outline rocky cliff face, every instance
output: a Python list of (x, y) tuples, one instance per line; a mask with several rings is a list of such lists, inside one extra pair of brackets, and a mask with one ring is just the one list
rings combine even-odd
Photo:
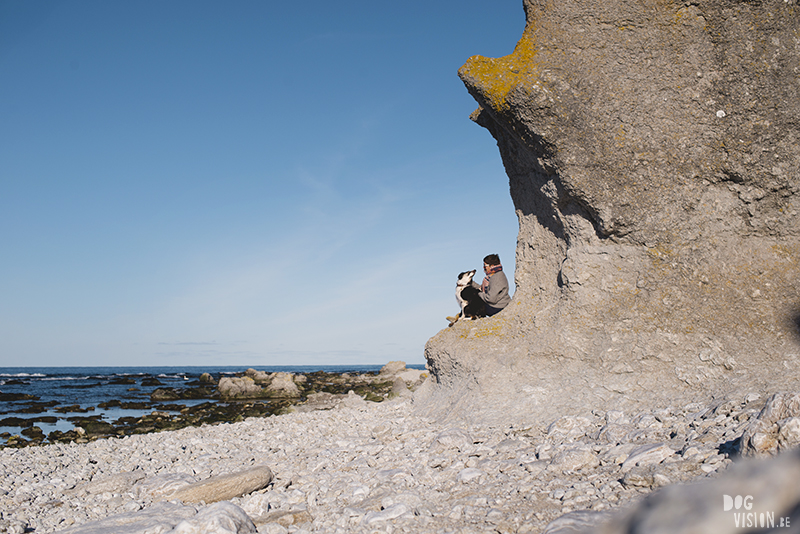
[(800, 384), (800, 216), (800, 8), (795, 0), (697, 0), (689, 3), (666, 0), (561, 0), (524, 0), (527, 26), (512, 55), (497, 59), (472, 56), (458, 73), (480, 106), (471, 117), (497, 139), (520, 224), (517, 249), (516, 293), (512, 304), (495, 318), (460, 322), (429, 340), (425, 354), (435, 379), (419, 397), (419, 404), (435, 413), (470, 413), (544, 420), (554, 415), (637, 405), (668, 404), (677, 396), (698, 401), (739, 391), (768, 393)]

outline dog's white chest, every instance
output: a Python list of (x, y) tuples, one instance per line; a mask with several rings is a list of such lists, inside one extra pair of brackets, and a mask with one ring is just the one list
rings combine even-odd
[(456, 293), (456, 298), (458, 303), (462, 310), (467, 304), (467, 300), (466, 302), (461, 296), (461, 292), (466, 286), (461, 285), (457, 285), (456, 288), (455, 295)]

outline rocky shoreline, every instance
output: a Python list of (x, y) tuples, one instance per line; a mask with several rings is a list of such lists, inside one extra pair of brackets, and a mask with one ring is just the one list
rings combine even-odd
[[(379, 403), (369, 402), (353, 392), (342, 396), (320, 392), (308, 403), (277, 417), (251, 417), (235, 423), (225, 423), (83, 443), (62, 443), (0, 451), (0, 532), (66, 532), (73, 534), (168, 532), (180, 533), (309, 532), (577, 532), (579, 527), (599, 523), (616, 511), (665, 486), (717, 477), (743, 456), (776, 454), (800, 444), (800, 396), (778, 395), (767, 398), (752, 394), (702, 405), (669, 406), (639, 413), (599, 410), (590, 417), (567, 415), (541, 425), (521, 426), (435, 420), (415, 412), (412, 392), (400, 387), (394, 399)], [(199, 491), (217, 484), (243, 487), (239, 495), (211, 505), (218, 490)], [(707, 495), (717, 505), (721, 495)]]
[[(219, 423), (241, 421), (249, 417), (263, 417), (285, 413), (296, 405), (314, 404), (327, 395), (343, 395), (351, 391), (372, 402), (380, 402), (395, 395), (404, 387), (415, 387), (428, 375), (420, 370), (406, 369), (403, 362), (390, 362), (380, 371), (361, 373), (340, 373), (320, 371), (302, 374), (281, 372), (271, 373), (249, 369), (233, 376), (214, 376), (205, 372), (198, 380), (188, 381), (180, 387), (166, 387), (155, 377), (115, 379), (124, 385), (137, 386), (157, 386), (147, 400), (128, 401), (116, 399), (98, 403), (97, 408), (116, 408), (141, 411), (142, 415), (121, 417), (108, 421), (101, 415), (93, 415), (95, 406), (59, 405), (55, 402), (40, 402), (37, 397), (21, 395), (3, 400), (20, 402), (23, 406), (16, 412), (36, 414), (51, 409), (61, 414), (70, 414), (66, 419), (76, 427), (66, 432), (55, 430), (46, 434), (37, 423), (55, 423), (58, 419), (51, 415), (28, 417), (0, 417), (0, 426), (22, 428), (18, 434), (7, 433), (0, 435), (6, 442), (0, 446), (16, 448), (47, 443), (84, 443), (106, 437), (117, 437)], [(395, 383), (401, 373), (406, 380), (401, 383)], [(188, 400), (205, 402), (190, 404), (183, 402)]]

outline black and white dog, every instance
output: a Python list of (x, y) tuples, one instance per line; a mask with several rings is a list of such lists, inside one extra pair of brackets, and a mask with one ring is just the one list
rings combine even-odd
[(446, 317), (450, 324), (447, 326), (452, 326), (462, 317), (468, 317), (471, 319), (475, 319), (486, 316), (485, 309), (485, 304), (479, 295), (480, 291), (472, 285), (472, 280), (477, 270), (470, 270), (472, 271), (463, 272), (458, 275), (456, 290), (456, 298), (461, 308), (460, 313), (454, 317)]

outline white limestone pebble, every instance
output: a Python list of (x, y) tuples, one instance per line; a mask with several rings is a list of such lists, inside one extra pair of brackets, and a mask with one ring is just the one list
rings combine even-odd
[(665, 444), (661, 443), (644, 445), (632, 450), (629, 456), (622, 464), (622, 469), (627, 470), (635, 466), (639, 466), (659, 464), (667, 458), (673, 455), (675, 451)]
[(476, 480), (485, 475), (484, 471), (474, 468), (467, 468), (460, 471), (457, 476), (457, 480), (462, 483), (468, 483), (474, 480)]

